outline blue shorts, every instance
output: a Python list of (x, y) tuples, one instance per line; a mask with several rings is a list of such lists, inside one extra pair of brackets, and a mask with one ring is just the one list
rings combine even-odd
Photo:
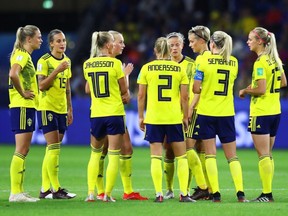
[(37, 111), (37, 118), (40, 130), (41, 128), (43, 132), (43, 134), (45, 134), (49, 132), (58, 130), (60, 134), (64, 134), (67, 129), (68, 124), (67, 119), (67, 114), (59, 114), (52, 111), (45, 110), (43, 111)]
[(216, 138), (217, 134), (221, 143), (223, 144), (232, 142), (236, 140), (236, 133), (234, 120), (234, 116), (220, 117), (205, 116), (203, 115), (198, 114), (197, 117), (195, 124), (192, 138), (196, 140), (203, 139), (203, 140), (208, 139)]
[(33, 108), (18, 107), (14, 108), (10, 108), (10, 115), (11, 125), (12, 131), (16, 134), (31, 132), (33, 132), (35, 129), (35, 111), (37, 111)]
[(270, 134), (270, 137), (272, 137), (276, 136), (279, 125), (280, 124), (281, 114), (276, 114), (278, 115), (262, 116), (253, 116), (255, 117), (250, 116), (249, 119), (248, 131), (252, 133), (250, 134)]
[(107, 117), (100, 117), (90, 118), (91, 128), (91, 129), (90, 133), (96, 138), (101, 138), (107, 135), (109, 135), (124, 134), (125, 132), (125, 119), (124, 121), (125, 116), (109, 116)]
[(146, 124), (145, 140), (149, 141), (150, 143), (159, 142), (163, 143), (164, 141), (165, 135), (167, 138), (167, 143), (176, 142), (181, 142), (185, 140), (184, 135), (183, 125), (182, 124), (168, 125), (158, 125)]

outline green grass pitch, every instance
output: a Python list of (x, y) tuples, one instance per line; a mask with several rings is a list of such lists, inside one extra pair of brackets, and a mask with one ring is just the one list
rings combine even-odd
[[(143, 215), (147, 216), (152, 215), (193, 215), (211, 215), (215, 216), (236, 215), (250, 216), (265, 215), (271, 216), (276, 215), (286, 215), (288, 207), (288, 150), (274, 150), (275, 172), (273, 186), (274, 203), (237, 203), (236, 198), (235, 191), (227, 162), (224, 157), (222, 150), (218, 150), (217, 160), (218, 164), (220, 188), (222, 197), (222, 203), (213, 203), (210, 201), (199, 201), (195, 203), (179, 203), (178, 198), (178, 181), (176, 177), (174, 181), (175, 193), (176, 197), (172, 200), (165, 201), (162, 203), (154, 203), (154, 189), (150, 172), (150, 155), (149, 148), (134, 148), (133, 161), (133, 172), (132, 177), (134, 190), (141, 192), (141, 194), (149, 197), (149, 201), (125, 201), (121, 199), (123, 190), (119, 173), (118, 178), (112, 194), (116, 199), (116, 203), (105, 203), (101, 201), (97, 201), (93, 203), (89, 203), (83, 202), (87, 194), (87, 166), (90, 154), (90, 150), (89, 146), (63, 146), (61, 150), (59, 179), (62, 187), (66, 188), (73, 192), (77, 193), (77, 197), (70, 200), (42, 200), (36, 203), (9, 203), (8, 199), (10, 191), (10, 186), (9, 171), (10, 163), (14, 149), (14, 145), (0, 145), (0, 215), (6, 216), (11, 215), (16, 216), (27, 215), (31, 216), (46, 215), (70, 215), (68, 216), (81, 215), (87, 216), (92, 215), (102, 216), (113, 215), (118, 216)], [(245, 191), (247, 199), (252, 199), (258, 196), (261, 192), (261, 183), (259, 179), (258, 168), (258, 160), (255, 150), (238, 150), (238, 155), (242, 165)], [(38, 196), (39, 191), (41, 184), (41, 168), (45, 147), (32, 145), (26, 163), (26, 173), (24, 187), (26, 192), (29, 192), (33, 196)], [(163, 179), (163, 191), (165, 194), (165, 183)], [(195, 186), (195, 181), (192, 181), (191, 186)], [(105, 163), (107, 166), (107, 158)]]

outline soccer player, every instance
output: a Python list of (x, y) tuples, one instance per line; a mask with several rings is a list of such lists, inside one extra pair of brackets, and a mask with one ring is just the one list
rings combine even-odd
[(38, 95), (36, 72), (31, 57), (32, 52), (37, 49), (39, 49), (43, 41), (41, 35), (39, 28), (33, 25), (25, 25), (27, 26), (17, 28), (16, 39), (10, 59), (9, 84), (10, 114), (12, 130), (15, 135), (16, 148), (12, 158), (10, 169), (11, 189), (9, 200), (9, 202), (35, 202), (39, 200), (25, 193), (23, 185), (24, 181), (25, 165), (25, 160), (28, 154), (31, 142), (33, 132), (35, 129), (35, 112), (37, 107)]
[(257, 152), (259, 160), (258, 164), (260, 177), (262, 184), (262, 192), (259, 197), (251, 201), (260, 202), (272, 202), (274, 201), (272, 193), (272, 183), (274, 172), (274, 161), (272, 156), (272, 152), (280, 120), (281, 113), (280, 94), (280, 88), (287, 86), (287, 82), (283, 67), (282, 62), (278, 54), (275, 36), (273, 33), (261, 27), (255, 27), (249, 34), (247, 43), (251, 51), (256, 53), (258, 57), (253, 66), (252, 79), (252, 83), (247, 88), (240, 90), (239, 95), (243, 99), (247, 94), (251, 95), (250, 110), (250, 119), (248, 127), (248, 131), (251, 133), (255, 148)]
[(243, 189), (242, 169), (236, 153), (236, 136), (234, 120), (235, 111), (234, 110), (233, 89), (234, 83), (238, 73), (238, 62), (236, 58), (231, 56), (232, 48), (232, 38), (226, 33), (222, 31), (217, 31), (211, 36), (210, 45), (211, 55), (202, 55), (201, 61), (197, 61), (196, 73), (194, 78), (193, 91), (196, 94), (200, 94), (200, 102), (197, 109), (197, 118), (195, 124), (192, 138), (196, 140), (202, 139), (202, 141), (205, 147), (206, 161), (205, 161), (207, 173), (213, 194), (212, 202), (220, 202), (221, 198), (218, 179), (218, 172), (216, 158), (216, 136), (217, 134), (222, 144), (223, 149), (230, 168), (230, 170), (234, 183), (237, 194), (237, 198), (239, 202), (246, 202), (245, 195)]
[[(170, 50), (171, 60), (179, 63), (183, 67), (186, 72), (189, 82), (189, 87), (191, 80), (193, 81), (192, 77), (195, 72), (195, 64), (194, 60), (188, 57), (183, 55), (182, 52), (184, 45), (184, 37), (181, 33), (173, 32), (166, 36)], [(199, 190), (197, 190), (198, 194), (193, 198), (199, 199), (208, 196), (208, 192), (202, 168), (201, 167), (201, 163), (197, 154), (194, 149), (194, 146), (189, 145), (188, 139), (186, 139), (186, 144), (188, 164), (190, 169), (188, 183), (188, 193), (189, 191), (189, 185), (191, 181), (192, 177), (192, 172), (195, 176), (195, 178), (198, 185)], [(165, 153), (164, 166), (164, 171), (166, 180), (167, 191), (163, 199), (169, 199), (174, 198), (173, 186), (174, 166), (174, 156), (173, 151), (171, 145), (167, 144), (167, 142), (164, 142)], [(188, 91), (188, 95), (189, 101), (193, 99), (193, 95), (192, 91)]]
[(106, 173), (106, 186), (103, 201), (108, 202), (115, 202), (115, 199), (112, 198), (111, 193), (115, 183), (119, 166), (119, 157), (125, 131), (125, 116), (124, 103), (128, 103), (130, 99), (124, 73), (122, 69), (122, 65), (121, 61), (111, 56), (114, 45), (114, 39), (112, 34), (108, 32), (94, 32), (92, 36), (92, 41), (90, 58), (84, 62), (83, 66), (84, 76), (88, 84), (86, 90), (89, 89), (91, 98), (90, 118), (91, 126), (91, 155), (89, 160), (87, 173), (88, 179), (88, 196), (85, 201), (90, 202), (95, 201), (95, 189), (99, 168), (99, 163), (106, 137), (108, 137), (108, 155), (109, 161)]
[[(132, 185), (132, 178), (131, 180), (132, 172), (132, 159), (133, 149), (128, 130), (129, 129), (125, 128), (125, 132), (123, 136), (124, 141), (121, 147), (120, 158), (120, 162), (119, 166), (121, 178), (124, 190), (123, 199), (126, 200), (146, 200), (149, 198), (141, 196), (139, 192), (134, 192)], [(98, 194), (96, 198), (102, 200), (104, 197), (104, 183), (103, 179), (104, 173), (104, 160), (107, 154), (108, 146), (108, 141), (106, 138), (103, 148), (102, 154), (100, 159), (99, 168), (99, 173), (97, 179), (96, 185)], [(115, 58), (116, 56), (121, 55), (125, 47), (124, 38), (122, 34), (116, 31), (108, 31), (113, 35), (114, 39), (114, 45), (112, 54), (110, 56)], [(129, 76), (133, 69), (133, 64), (131, 63), (123, 64), (123, 68), (126, 78), (128, 88), (129, 90)]]
[[(195, 140), (192, 138), (193, 134), (194, 125), (196, 118), (197, 107), (199, 102), (199, 94), (193, 94), (192, 88), (194, 82), (190, 82), (190, 87), (191, 87), (189, 91), (191, 95), (190, 97), (189, 104), (188, 117), (190, 122), (187, 134), (187, 139), (186, 141), (187, 145), (187, 149), (191, 149), (191, 153), (195, 154), (194, 147), (197, 152), (199, 156), (201, 163), (202, 168), (206, 183), (208, 187), (209, 191), (211, 191), (211, 189), (205, 166), (205, 149), (203, 144), (201, 140)], [(196, 66), (200, 60), (201, 61), (202, 56), (209, 55), (211, 54), (208, 47), (208, 43), (210, 40), (210, 30), (205, 26), (195, 26), (188, 31), (188, 35), (189, 45), (193, 52), (198, 54), (195, 61)], [(195, 187), (195, 191), (192, 195), (191, 198), (196, 200), (201, 199), (212, 199), (212, 196), (207, 195), (207, 191), (202, 182), (202, 187), (198, 185), (196, 189)], [(197, 161), (195, 161), (196, 170), (200, 168)], [(198, 172), (200, 176), (200, 180), (202, 180), (202, 176), (200, 170)], [(193, 81), (194, 81), (194, 76), (192, 77)], [(196, 160), (196, 157), (193, 158)]]
[(59, 171), (59, 160), (61, 143), (68, 125), (72, 124), (73, 120), (72, 105), (71, 100), (70, 79), (72, 75), (71, 70), (71, 63), (69, 58), (65, 54), (67, 42), (64, 34), (61, 30), (55, 29), (48, 34), (48, 41), (50, 52), (45, 54), (38, 60), (37, 67), (37, 73), (39, 90), (39, 103), (37, 115), (39, 126), (44, 135), (47, 145), (42, 165), (42, 186), (40, 191), (39, 198), (62, 199), (67, 199), (74, 198), (77, 194), (70, 193), (65, 189), (60, 186), (58, 175)]
[[(139, 123), (140, 129), (146, 132), (145, 139), (150, 142), (151, 160), (151, 172), (156, 194), (155, 202), (163, 202), (162, 181), (162, 145), (165, 139), (171, 145), (177, 161), (177, 168), (180, 191), (180, 202), (196, 202), (189, 197), (187, 193), (189, 169), (186, 153), (185, 137), (183, 129), (187, 129), (188, 125), (188, 79), (185, 70), (176, 62), (170, 60), (170, 50), (166, 37), (161, 37), (156, 40), (154, 48), (154, 52), (156, 56), (156, 60), (149, 62), (142, 67), (137, 81), (139, 85), (138, 100), (138, 105)], [(146, 97), (147, 99), (147, 106), (144, 120), (144, 114)], [(181, 108), (184, 110), (182, 115)]]

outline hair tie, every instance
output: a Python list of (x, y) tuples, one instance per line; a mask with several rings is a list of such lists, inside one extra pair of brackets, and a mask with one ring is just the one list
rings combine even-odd
[(258, 33), (254, 30), (251, 31), (256, 35), (257, 38), (261, 40), (264, 44), (266, 44), (265, 40), (260, 37)]

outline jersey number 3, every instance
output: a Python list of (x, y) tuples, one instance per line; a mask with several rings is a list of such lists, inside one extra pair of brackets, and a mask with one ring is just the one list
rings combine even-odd
[(224, 76), (224, 79), (219, 79), (218, 82), (219, 84), (223, 85), (223, 91), (214, 91), (214, 95), (223, 96), (227, 96), (228, 92), (229, 76), (229, 70), (217, 70), (217, 73), (220, 74), (224, 74), (225, 78)]

